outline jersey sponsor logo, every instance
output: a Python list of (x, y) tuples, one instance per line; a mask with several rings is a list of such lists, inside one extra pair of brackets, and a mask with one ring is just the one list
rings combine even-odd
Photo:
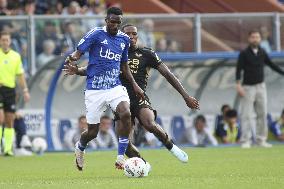
[(100, 43), (107, 45), (108, 43), (108, 42), (106, 39)]
[(141, 58), (142, 54), (138, 54), (136, 51), (135, 56), (139, 58), (140, 56)]
[(125, 46), (125, 44), (123, 43), (121, 43), (121, 49), (124, 50)]
[(137, 59), (133, 58), (135, 59), (128, 59), (128, 63), (130, 70), (132, 74), (136, 74), (138, 71), (139, 66), (140, 62), (140, 61), (141, 60)]
[(100, 52), (100, 57), (105, 58), (111, 60), (119, 61), (121, 60), (121, 56), (120, 54), (116, 54), (109, 49), (103, 50), (103, 47), (101, 47)]

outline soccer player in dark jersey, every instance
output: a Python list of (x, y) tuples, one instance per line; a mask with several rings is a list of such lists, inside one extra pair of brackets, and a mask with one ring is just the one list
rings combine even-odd
[[(199, 102), (193, 97), (189, 96), (179, 81), (174, 75), (168, 68), (161, 60), (155, 52), (149, 48), (143, 47), (141, 48), (136, 45), (138, 37), (137, 29), (134, 25), (128, 24), (122, 27), (122, 31), (127, 34), (130, 38), (130, 46), (128, 54), (128, 63), (131, 71), (135, 80), (140, 87), (146, 92), (147, 83), (149, 75), (150, 68), (157, 69), (177, 91), (181, 94), (185, 101), (188, 107), (192, 109), (199, 109)], [(145, 100), (140, 99), (136, 96), (132, 87), (130, 83), (120, 74), (120, 78), (122, 85), (126, 87), (128, 94), (130, 98), (130, 107), (131, 113), (133, 118), (137, 118), (142, 126), (148, 131), (154, 134), (164, 145), (169, 151), (181, 161), (186, 163), (188, 160), (188, 155), (183, 151), (176, 146), (169, 138), (166, 132), (155, 122), (156, 112), (151, 106), (149, 99), (145, 93)], [(85, 67), (79, 68), (70, 64), (66, 65), (64, 70), (69, 74), (85, 75), (86, 69)], [(129, 143), (126, 153), (127, 157), (141, 157), (138, 151), (133, 144)]]

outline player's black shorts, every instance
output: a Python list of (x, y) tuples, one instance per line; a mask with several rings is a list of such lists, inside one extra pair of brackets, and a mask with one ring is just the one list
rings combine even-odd
[(15, 88), (10, 88), (2, 86), (0, 88), (0, 109), (4, 109), (5, 112), (9, 112), (14, 113), (16, 110), (16, 92)]
[(144, 100), (140, 99), (134, 94), (128, 93), (129, 94), (130, 102), (130, 108), (132, 120), (134, 120), (136, 116), (137, 119), (139, 114), (140, 109), (144, 108), (148, 108), (154, 112), (155, 120), (157, 116), (157, 112), (156, 110), (152, 108), (151, 103), (147, 95), (145, 94), (144, 93), (145, 98)]

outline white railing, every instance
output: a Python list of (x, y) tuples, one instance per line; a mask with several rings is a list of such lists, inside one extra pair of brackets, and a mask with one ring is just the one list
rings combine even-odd
[[(274, 47), (273, 51), (281, 51), (281, 21), (284, 20), (284, 14), (280, 13), (209, 13), (207, 14), (132, 14), (126, 15), (123, 17), (127, 20), (142, 20), (148, 18), (159, 21), (160, 20), (173, 21), (173, 22), (177, 21), (184, 20), (192, 30), (192, 39), (193, 52), (200, 53), (205, 52), (203, 49), (202, 42), (204, 35), (202, 35), (203, 28), (205, 19), (206, 23), (224, 19), (237, 19), (241, 20), (250, 19), (269, 19), (271, 23), (271, 28)], [(34, 74), (36, 71), (36, 31), (37, 29), (36, 22), (40, 20), (46, 21), (48, 20), (52, 21), (53, 20), (73, 20), (103, 19), (104, 16), (69, 15), (66, 16), (61, 15), (34, 15), (30, 16), (0, 16), (0, 23), (4, 21), (8, 22), (12, 20), (15, 21), (26, 22), (26, 29), (28, 34), (27, 39), (29, 47), (29, 54), (28, 59), (30, 66), (31, 74)], [(210, 33), (210, 30), (205, 31)], [(174, 29), (172, 28), (169, 26), (170, 29)], [(186, 34), (184, 37), (187, 38)]]

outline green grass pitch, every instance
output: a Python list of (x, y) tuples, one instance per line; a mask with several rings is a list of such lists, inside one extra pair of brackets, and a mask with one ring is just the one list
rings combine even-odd
[(190, 154), (190, 160), (188, 164), (182, 164), (164, 149), (160, 150), (141, 150), (143, 156), (149, 161), (152, 166), (152, 171), (148, 177), (144, 178), (128, 178), (124, 176), (122, 171), (114, 170), (115, 151), (93, 152), (86, 154), (86, 166), (84, 172), (78, 172), (73, 163), (73, 153), (47, 153), (42, 156), (8, 158), (4, 157), (0, 157), (0, 189), (12, 189), (23, 188), (32, 189), (36, 188), (43, 189), (98, 189), (141, 189), (180, 189), (203, 188), (230, 189), (228, 188), (237, 189), (245, 188), (254, 189), (277, 189), (284, 188), (284, 146), (278, 145), (270, 149), (259, 148), (245, 149), (240, 149), (239, 147), (221, 148), (188, 148), (184, 149)]

